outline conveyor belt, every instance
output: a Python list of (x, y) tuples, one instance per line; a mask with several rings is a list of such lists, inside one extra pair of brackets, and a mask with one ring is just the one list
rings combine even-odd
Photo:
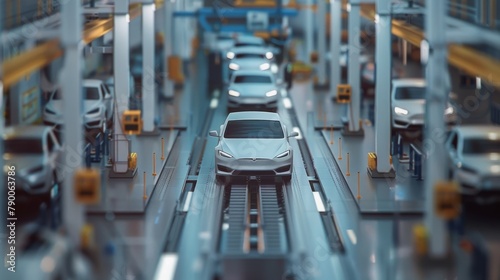
[(259, 254), (284, 254), (286, 250), (285, 240), (286, 236), (282, 229), (283, 217), (278, 201), (277, 193), (275, 185), (261, 185), (256, 181), (252, 181), (245, 185), (238, 185), (226, 186), (231, 189), (226, 194), (226, 200), (229, 200), (225, 214), (227, 215), (223, 226), (226, 230), (221, 246), (222, 253), (227, 255), (256, 253)]

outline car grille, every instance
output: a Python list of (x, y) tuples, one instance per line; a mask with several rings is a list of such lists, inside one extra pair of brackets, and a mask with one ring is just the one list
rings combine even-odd
[(248, 171), (242, 170), (244, 171), (237, 171), (233, 174), (235, 175), (246, 176), (266, 176), (275, 175), (275, 172), (273, 171), (256, 171), (254, 170)]

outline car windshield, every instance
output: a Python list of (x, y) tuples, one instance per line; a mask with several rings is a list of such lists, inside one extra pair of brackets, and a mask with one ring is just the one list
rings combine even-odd
[(271, 77), (262, 75), (240, 75), (235, 77), (234, 83), (272, 83)]
[(251, 58), (264, 59), (265, 57), (265, 55), (261, 54), (254, 54), (244, 53), (240, 53), (242, 54), (238, 54), (234, 57), (242, 59), (243, 58)]
[(225, 131), (224, 136), (226, 138), (234, 139), (237, 138), (256, 138), (275, 139), (279, 139), (284, 138), (283, 130), (279, 121), (273, 120), (236, 120), (232, 121), (228, 121)]
[(43, 147), (41, 139), (31, 138), (25, 138), (21, 139), (9, 139), (4, 141), (4, 145), (5, 153), (20, 154), (43, 154)]
[(481, 138), (470, 138), (464, 140), (463, 153), (466, 154), (479, 154), (496, 153), (500, 153), (500, 140), (493, 140)]
[(240, 43), (235, 43), (236, 48), (237, 47), (252, 46), (260, 46), (262, 45), (258, 43), (242, 42), (238, 42)]
[(411, 100), (420, 99), (425, 99), (425, 95), (426, 89), (425, 87), (400, 87), (396, 89), (395, 99)]
[(85, 87), (84, 90), (84, 99), (89, 100), (99, 100), (100, 98), (99, 93), (99, 89), (96, 87)]

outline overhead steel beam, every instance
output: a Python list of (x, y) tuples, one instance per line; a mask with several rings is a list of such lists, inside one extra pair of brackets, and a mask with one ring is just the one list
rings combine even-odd
[[(450, 64), (462, 70), (470, 75), (479, 77), (484, 81), (494, 86), (500, 87), (500, 75), (493, 75), (493, 73), (500, 73), (500, 60), (469, 47), (457, 44), (448, 44), (448, 60)], [(419, 28), (409, 25), (402, 21), (398, 20), (392, 20), (392, 34), (405, 40), (418, 47), (424, 38), (423, 31)], [(361, 15), (366, 18), (373, 21), (375, 20), (375, 9), (374, 5), (368, 4), (361, 4)]]
[[(32, 72), (45, 66), (61, 56), (63, 52), (58, 39), (52, 39), (14, 57), (4, 61), (2, 65), (4, 75), (1, 79), (5, 89), (8, 88)], [(85, 25), (82, 35), (83, 41), (87, 44), (109, 32), (113, 27), (113, 22), (111, 18), (109, 19), (103, 19), (95, 20)], [(134, 4), (129, 6), (130, 20), (134, 19), (141, 14), (141, 4)]]

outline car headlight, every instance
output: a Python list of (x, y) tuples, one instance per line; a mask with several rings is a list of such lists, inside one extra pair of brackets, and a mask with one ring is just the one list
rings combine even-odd
[(265, 56), (266, 56), (267, 59), (272, 59), (274, 55), (273, 54), (272, 52), (266, 52)]
[(91, 110), (86, 113), (87, 114), (94, 114), (100, 112), (100, 107), (98, 107), (96, 108)]
[(290, 155), (290, 150), (288, 150), (276, 156), (276, 158), (281, 158), (286, 157)]
[(474, 173), (474, 174), (478, 172), (474, 169), (468, 166), (464, 165), (463, 165), (459, 168), (463, 171), (470, 173)]
[(277, 65), (273, 63), (271, 66), (271, 72), (274, 73), (278, 73), (279, 69)]
[(272, 90), (267, 92), (266, 91), (266, 96), (269, 97), (271, 97), (277, 95), (277, 90)]
[(42, 165), (38, 165), (40, 166), (37, 166), (28, 170), (27, 172), (28, 174), (32, 174), (37, 173), (42, 171), (44, 167)]
[(240, 93), (234, 90), (229, 90), (228, 93), (229, 95), (237, 97), (240, 96)]
[(235, 71), (240, 69), (240, 66), (238, 64), (234, 63), (230, 63), (229, 66), (229, 67), (231, 70), (235, 70)]
[(444, 113), (446, 114), (444, 115), (449, 115), (454, 113), (454, 108), (451, 106), (447, 108)]
[(268, 63), (264, 63), (260, 65), (259, 68), (261, 71), (267, 70), (270, 69), (270, 64)]
[(231, 156), (230, 154), (225, 152), (221, 150), (218, 151), (218, 152), (220, 156), (228, 158), (232, 158), (232, 154)]
[(45, 109), (46, 114), (47, 113), (52, 114), (56, 114), (56, 112), (52, 110), (47, 107)]
[(408, 114), (408, 110), (398, 107), (395, 107), (394, 110), (395, 113), (401, 115), (406, 115)]
[(235, 57), (235, 53), (233, 52), (228, 52), (226, 56), (228, 59), (233, 59)]

